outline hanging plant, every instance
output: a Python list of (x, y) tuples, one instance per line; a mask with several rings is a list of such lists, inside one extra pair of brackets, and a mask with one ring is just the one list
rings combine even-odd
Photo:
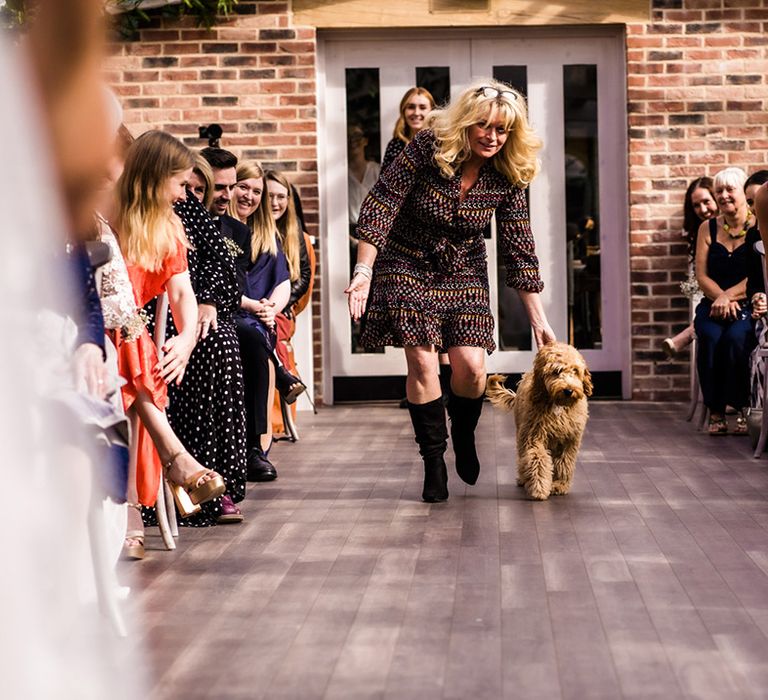
[[(178, 18), (184, 16), (190, 16), (195, 18), (197, 25), (209, 29), (215, 25), (219, 16), (228, 16), (240, 0), (105, 0), (105, 9), (110, 16), (110, 22), (119, 36), (126, 40), (136, 39), (140, 30), (157, 17)], [(18, 29), (30, 21), (34, 6), (34, 0), (0, 0), (0, 27), (8, 29)]]

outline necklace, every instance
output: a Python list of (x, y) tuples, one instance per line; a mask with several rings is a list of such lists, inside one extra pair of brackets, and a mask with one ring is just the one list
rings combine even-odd
[(746, 219), (742, 228), (736, 232), (732, 232), (732, 227), (726, 222), (728, 221), (723, 220), (723, 230), (728, 234), (731, 239), (735, 239), (739, 238), (744, 237), (750, 228), (751, 215), (748, 211)]

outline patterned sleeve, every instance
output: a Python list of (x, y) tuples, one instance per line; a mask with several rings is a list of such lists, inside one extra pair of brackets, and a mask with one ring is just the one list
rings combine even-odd
[(357, 224), (357, 232), (360, 240), (370, 243), (379, 249), (383, 246), (401, 208), (421, 172), (431, 166), (434, 149), (434, 136), (430, 130), (422, 130), (405, 148), (401, 157), (397, 158), (388, 169), (382, 172), (378, 180), (362, 203)]
[(381, 172), (384, 172), (389, 166), (405, 148), (405, 143), (401, 140), (397, 138), (393, 138), (388, 142), (381, 164)]
[(187, 201), (177, 206), (177, 212), (181, 216), (190, 239), (194, 241), (194, 254), (196, 263), (193, 278), (193, 285), (198, 303), (215, 305), (219, 311), (226, 310), (232, 312), (239, 308), (240, 295), (238, 290), (234, 259), (220, 232), (202, 204), (188, 194)]
[(497, 227), (507, 271), (506, 283), (508, 287), (531, 292), (541, 292), (544, 286), (539, 275), (539, 262), (535, 252), (535, 241), (531, 230), (525, 190), (515, 187), (496, 210)]

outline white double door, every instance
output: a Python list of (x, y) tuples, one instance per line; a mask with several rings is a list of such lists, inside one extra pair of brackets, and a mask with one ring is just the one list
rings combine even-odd
[[(403, 350), (395, 348), (368, 354), (357, 349), (343, 291), (349, 279), (351, 256), (348, 209), (348, 127), (362, 124), (371, 142), (368, 147), (370, 161), (379, 158), (391, 136), (401, 98), (408, 88), (420, 83), (440, 94), (437, 100), (453, 98), (477, 77), (492, 76), (510, 82), (527, 94), (530, 120), (543, 142), (541, 172), (529, 189), (530, 216), (545, 287), (541, 297), (549, 320), (558, 337), (579, 346), (593, 372), (610, 374), (624, 396), (629, 393), (629, 289), (626, 176), (626, 128), (623, 45), (620, 38), (607, 36), (507, 37), (497, 34), (465, 38), (426, 38), (422, 31), (419, 39), (328, 39), (322, 45), (320, 171), (324, 276), (325, 397), (332, 397), (335, 379), (405, 375)], [(535, 348), (516, 293), (504, 287), (494, 226), (486, 240), (497, 349), (487, 360), (488, 370), (511, 373), (526, 371), (531, 365)]]

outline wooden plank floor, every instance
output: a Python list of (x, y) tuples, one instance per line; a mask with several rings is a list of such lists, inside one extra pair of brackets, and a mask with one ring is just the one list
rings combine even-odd
[(567, 699), (606, 698), (768, 698), (768, 460), (752, 460), (747, 438), (706, 436), (682, 420), (680, 406), (594, 402), (572, 493), (543, 503), (527, 501), (515, 485), (514, 436), (510, 417), (486, 406), (478, 430), (482, 471), (477, 487), (464, 487), (449, 465), (450, 502), (431, 506), (420, 501), (421, 469), (407, 413), (394, 406), (335, 407), (300, 416), (301, 442), (277, 445), (273, 453), (281, 477), (273, 484), (253, 484), (244, 506), (246, 523), (201, 530), (183, 529), (176, 552), (160, 551), (159, 538), (150, 537), (148, 559), (120, 570), (133, 578), (132, 615), (143, 622), (127, 644), (145, 644), (154, 699), (470, 698)]

